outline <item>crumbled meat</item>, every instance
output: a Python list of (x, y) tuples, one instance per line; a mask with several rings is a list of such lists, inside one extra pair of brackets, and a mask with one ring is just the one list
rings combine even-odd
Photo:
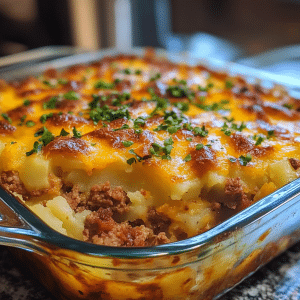
[(24, 185), (21, 181), (19, 177), (18, 172), (14, 171), (5, 171), (7, 172), (2, 172), (0, 178), (2, 187), (7, 190), (11, 192), (14, 192), (21, 195), (26, 195), (27, 193), (27, 191)]
[(82, 202), (83, 198), (83, 193), (79, 191), (79, 186), (77, 185), (72, 186), (74, 187), (63, 185), (62, 190), (62, 195), (67, 201), (71, 208), (75, 211), (77, 211), (77, 209), (78, 205)]
[(162, 213), (158, 212), (157, 212), (155, 208), (151, 208), (148, 212), (148, 220), (150, 223), (154, 233), (157, 234), (161, 232), (168, 232), (169, 227), (171, 224), (171, 219)]
[(242, 209), (247, 207), (252, 204), (251, 203), (244, 191), (243, 188), (240, 178), (227, 178), (225, 186), (225, 197), (222, 199), (218, 199), (222, 201), (218, 201), (224, 204), (224, 205), (231, 209), (236, 209), (238, 206), (238, 209)]
[(16, 193), (22, 196), (24, 200), (28, 200), (33, 197), (38, 197), (43, 195), (47, 193), (49, 189), (43, 189), (28, 191), (20, 179), (19, 175), (17, 171), (3, 171), (0, 176), (0, 182), (2, 187), (6, 190), (12, 193)]
[(133, 227), (127, 222), (117, 223), (112, 218), (113, 213), (110, 208), (106, 209), (100, 208), (99, 210), (88, 215), (85, 221), (85, 228), (83, 232), (84, 240), (95, 244), (104, 245), (114, 246), (137, 247), (153, 246), (156, 245), (170, 242), (163, 232), (158, 235), (154, 235), (152, 230), (144, 226), (144, 225)]
[(300, 167), (300, 160), (292, 158), (290, 158), (289, 161), (292, 167), (296, 170), (298, 170)]
[(62, 189), (62, 194), (66, 199), (71, 207), (74, 211), (79, 212), (85, 210), (97, 211), (100, 207), (104, 209), (109, 208), (116, 215), (123, 214), (128, 211), (128, 207), (130, 200), (123, 188), (119, 186), (111, 188), (110, 183), (108, 181), (102, 185), (94, 185), (91, 189), (89, 193), (85, 193), (81, 192), (78, 185), (70, 186), (64, 185)]
[(112, 188), (111, 187), (109, 182), (107, 182), (102, 185), (96, 185), (91, 188), (89, 196), (86, 203), (86, 207), (90, 210), (95, 211), (101, 208), (111, 208), (113, 212), (118, 212), (116, 213), (122, 214), (128, 210), (128, 205), (130, 202), (130, 200), (123, 188), (119, 186)]

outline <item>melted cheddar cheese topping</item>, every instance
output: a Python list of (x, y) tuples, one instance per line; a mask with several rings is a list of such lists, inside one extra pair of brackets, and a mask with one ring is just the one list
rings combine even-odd
[[(50, 208), (58, 210), (50, 199), (64, 195), (61, 186), (78, 187), (80, 194), (88, 193), (94, 185), (109, 181), (112, 186), (121, 186), (130, 198), (129, 208), (116, 222), (131, 222), (142, 220), (146, 227), (149, 222), (149, 209), (155, 209), (157, 215), (169, 220), (167, 235), (170, 242), (200, 233), (210, 228), (226, 217), (248, 206), (287, 183), (299, 177), (300, 165), (300, 102), (278, 87), (268, 90), (258, 85), (250, 85), (242, 78), (211, 71), (202, 66), (178, 65), (148, 54), (144, 57), (126, 56), (107, 57), (89, 65), (77, 65), (61, 72), (52, 69), (37, 78), (30, 77), (20, 82), (6, 83), (1, 81), (0, 104), (1, 111), (0, 130), (0, 165), (3, 187), (22, 196), (30, 207), (47, 199)], [(72, 234), (63, 219), (63, 226), (69, 235), (80, 238), (82, 233)], [(9, 182), (9, 177), (18, 174), (14, 187)], [(92, 210), (90, 206), (79, 211), (74, 209), (75, 213)], [(153, 231), (155, 226), (150, 221)]]

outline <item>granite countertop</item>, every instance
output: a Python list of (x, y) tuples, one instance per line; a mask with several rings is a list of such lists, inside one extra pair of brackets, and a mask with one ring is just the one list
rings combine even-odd
[[(220, 298), (223, 300), (256, 300), (260, 299), (267, 300), (300, 300), (300, 243), (298, 243), (283, 254), (275, 259), (246, 280), (234, 289)], [(0, 300), (55, 300), (56, 298), (48, 293), (35, 278), (25, 272), (26, 266), (19, 270), (14, 261), (14, 257), (9, 252), (8, 248), (1, 246), (0, 249)]]

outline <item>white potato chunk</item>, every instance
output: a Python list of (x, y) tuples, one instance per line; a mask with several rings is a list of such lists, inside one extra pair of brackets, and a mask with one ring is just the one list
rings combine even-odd
[(54, 216), (63, 222), (62, 227), (67, 231), (68, 235), (78, 239), (82, 239), (82, 234), (84, 227), (84, 221), (86, 217), (86, 216), (91, 212), (87, 210), (80, 214), (75, 214), (75, 213), (71, 208), (65, 198), (59, 196), (57, 197), (56, 197), (52, 200), (47, 201), (47, 206), (51, 211)]
[(63, 221), (56, 217), (49, 208), (44, 206), (41, 204), (29, 204), (27, 201), (27, 204), (32, 211), (37, 215), (48, 225), (53, 229), (61, 233), (66, 235), (67, 233), (66, 229), (64, 228), (63, 227)]
[(47, 188), (49, 188), (49, 180), (48, 176), (49, 172), (49, 161), (45, 160), (41, 155), (33, 155), (28, 157), (27, 157), (19, 171), (19, 175), (21, 180), (24, 184), (27, 190), (31, 191), (32, 190)]
[(277, 161), (270, 164), (269, 167), (269, 174), (271, 181), (275, 183), (278, 188), (281, 187), (297, 178), (297, 174), (295, 170), (292, 167), (289, 161), (287, 160), (280, 160), (282, 161)]

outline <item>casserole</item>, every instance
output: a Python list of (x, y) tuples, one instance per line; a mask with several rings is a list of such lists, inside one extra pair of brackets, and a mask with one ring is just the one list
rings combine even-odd
[[(146, 298), (153, 299), (179, 299), (183, 298), (194, 299), (210, 299), (236, 283), (249, 273), (282, 251), (289, 245), (297, 240), (297, 234), (294, 214), (290, 221), (286, 220), (281, 232), (276, 231), (276, 227), (283, 221), (273, 217), (284, 212), (289, 214), (293, 208), (289, 205), (297, 202), (299, 179), (280, 189), (276, 194), (270, 195), (228, 220), (200, 235), (170, 244), (147, 248), (129, 248), (101, 247), (72, 240), (53, 232), (33, 215), (28, 213), (24, 207), (7, 195), (3, 194), (4, 201), (21, 216), (26, 218), (21, 222), (16, 219), (16, 226), (23, 227), (25, 221), (26, 226), (17, 232), (9, 227), (4, 228), (3, 240), (9, 241), (9, 234), (26, 234), (26, 238), (21, 242), (22, 248), (29, 247), (34, 247), (37, 252), (44, 251), (46, 255), (40, 260), (36, 254), (30, 255), (49, 270), (48, 286), (60, 287), (63, 297), (83, 299), (97, 298), (104, 299), (128, 299), (128, 291), (136, 299)], [(77, 60), (89, 61), (93, 59), (93, 55), (78, 56)], [(85, 252), (73, 252), (84, 246)], [(177, 289), (169, 286), (175, 281)], [(60, 64), (69, 63), (65, 59)], [(54, 242), (49, 246), (49, 238)], [(31, 241), (28, 237), (35, 237)]]

